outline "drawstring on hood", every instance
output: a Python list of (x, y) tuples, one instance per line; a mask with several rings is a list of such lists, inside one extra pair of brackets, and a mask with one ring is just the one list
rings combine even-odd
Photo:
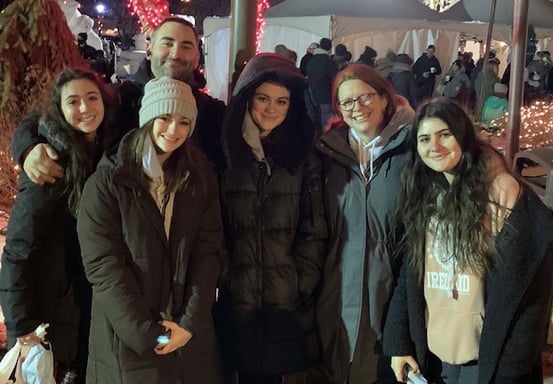
[(411, 122), (414, 117), (414, 112), (405, 98), (397, 95), (397, 107), (396, 112), (392, 117), (390, 121), (378, 135), (369, 142), (364, 142), (355, 130), (350, 128), (348, 138), (349, 144), (358, 159), (361, 171), (366, 183), (369, 183), (375, 174), (375, 169), (374, 165), (376, 160), (381, 156), (391, 139), (402, 127)]

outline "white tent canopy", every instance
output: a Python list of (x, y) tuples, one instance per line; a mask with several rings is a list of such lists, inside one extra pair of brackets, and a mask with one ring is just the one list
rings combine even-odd
[[(408, 53), (414, 60), (424, 52), (428, 44), (436, 44), (436, 54), (445, 70), (453, 60), (457, 58), (461, 32), (484, 41), (488, 28), (488, 23), (471, 21), (463, 5), (459, 3), (442, 13), (435, 12), (416, 0), (289, 0), (265, 11), (266, 25), (261, 45), (261, 51), (273, 51), (276, 44), (283, 44), (298, 53), (298, 61), (304, 55), (306, 47), (312, 42), (317, 42), (323, 37), (330, 37), (334, 46), (339, 43), (345, 44), (353, 55), (353, 60), (357, 59), (367, 45), (375, 49), (382, 58), (389, 49), (397, 53)], [(204, 23), (206, 74), (209, 87), (213, 96), (227, 101), (230, 22), (229, 18), (205, 18)], [(511, 26), (506, 24), (495, 24), (493, 39), (510, 43), (511, 35)], [(542, 35), (553, 35), (550, 30), (539, 30)], [(531, 3), (545, 1), (549, 0), (533, 0)], [(485, 3), (490, 0), (473, 0)]]
[(461, 6), (453, 6), (444, 13), (439, 13), (429, 8), (417, 0), (349, 0), (345, 1), (327, 0), (288, 0), (269, 9), (265, 13), (266, 17), (288, 17), (292, 16), (296, 17), (332, 14), (344, 16), (351, 16), (381, 18), (416, 19), (422, 19), (432, 21), (439, 21), (445, 19), (451, 19), (461, 21), (467, 21), (472, 19)]
[[(542, 29), (553, 29), (553, 2), (550, 0), (530, 0), (528, 11), (528, 22), (533, 25), (536, 29), (545, 33)], [(491, 3), (491, 0), (462, 0), (462, 4), (467, 14), (473, 19), (488, 23)], [(514, 7), (514, 0), (498, 0), (497, 3), (494, 21), (497, 23), (510, 25), (513, 23)]]

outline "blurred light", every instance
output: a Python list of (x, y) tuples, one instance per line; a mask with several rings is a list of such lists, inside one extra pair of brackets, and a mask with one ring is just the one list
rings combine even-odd
[(100, 3), (101, 4), (99, 4), (95, 7), (97, 12), (97, 13), (102, 14), (104, 14), (106, 10), (106, 9), (105, 5)]

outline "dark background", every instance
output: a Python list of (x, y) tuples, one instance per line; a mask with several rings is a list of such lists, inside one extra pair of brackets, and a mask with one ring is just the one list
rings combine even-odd
[[(231, 0), (190, 0), (188, 3), (183, 0), (169, 0), (170, 8), (170, 13), (194, 15), (196, 19), (196, 26), (201, 34), (202, 30), (203, 19), (208, 16), (229, 16)], [(138, 23), (130, 14), (127, 4), (127, 0), (77, 0), (81, 5), (80, 11), (84, 14), (88, 15), (94, 18), (98, 16), (94, 6), (101, 3), (106, 6), (106, 13), (104, 16), (106, 24), (118, 24), (123, 27), (131, 22)], [(3, 9), (16, 0), (0, 0), (0, 10)], [(270, 5), (277, 5), (285, 0), (269, 0)]]

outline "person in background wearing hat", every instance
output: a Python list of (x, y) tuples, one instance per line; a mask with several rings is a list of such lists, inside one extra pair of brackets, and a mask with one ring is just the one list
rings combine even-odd
[(302, 58), (300, 62), (300, 71), (302, 75), (307, 76), (307, 65), (310, 60), (313, 56), (313, 53), (316, 48), (319, 48), (319, 44), (315, 42), (313, 42), (306, 48), (306, 53)]
[(414, 107), (416, 98), (416, 85), (414, 75), (411, 68), (413, 61), (409, 55), (405, 53), (401, 53), (396, 56), (396, 60), (387, 78), (392, 84), (397, 94), (398, 94), (406, 98), (411, 106)]
[(362, 53), (357, 61), (357, 63), (364, 64), (372, 67), (376, 67), (375, 62), (375, 60), (377, 56), (377, 52), (373, 48), (369, 46), (365, 46), (363, 53)]
[(307, 81), (291, 62), (276, 54), (264, 53), (253, 57), (248, 63), (238, 80), (228, 107), (222, 140), (226, 163), (221, 183), (223, 216), (230, 267), (220, 294), (224, 315), (223, 328), (225, 335), (221, 340), (230, 369), (238, 371), (239, 384), (324, 384), (325, 380), (314, 371), (321, 359), (315, 316), (315, 305), (326, 251), (325, 246), (327, 233), (322, 194), (321, 167), (320, 161), (313, 153), (313, 145), (320, 131), (318, 116), (307, 93)]
[(488, 126), (494, 120), (498, 119), (504, 115), (508, 110), (508, 98), (507, 100), (508, 87), (503, 84), (498, 82), (494, 86), (494, 94), (488, 97), (484, 104), (482, 117), (481, 121)]
[(315, 102), (317, 103), (320, 109), (321, 121), (321, 128), (324, 130), (332, 115), (331, 96), (331, 92), (332, 82), (338, 70), (336, 63), (331, 59), (330, 54), (332, 47), (331, 39), (325, 38), (320, 39), (320, 47), (315, 49), (313, 53), (314, 55), (308, 63), (306, 71), (311, 93)]
[(55, 80), (47, 108), (40, 116), (38, 129), (44, 140), (58, 151), (61, 164), (65, 170), (64, 177), (56, 183), (41, 186), (31, 182), (24, 171), (19, 176), (19, 187), (16, 200), (10, 215), (0, 274), (0, 301), (11, 347), (16, 338), (20, 344), (31, 344), (40, 342), (34, 330), (42, 323), (49, 323), (46, 338), (52, 345), (56, 383), (75, 384), (85, 384), (84, 372), (86, 368), (91, 296), (91, 288), (84, 275), (75, 222), (83, 187), (87, 178), (92, 174), (99, 160), (113, 128), (113, 114), (111, 98), (99, 76), (90, 70), (82, 69), (73, 69), (61, 72)]
[(385, 56), (380, 58), (375, 61), (375, 66), (380, 73), (383, 77), (387, 78), (390, 73), (397, 58), (397, 56), (395, 52), (394, 52), (390, 49), (389, 48)]
[(96, 171), (88, 180), (83, 191), (77, 226), (85, 272), (93, 288), (89, 359), (86, 383), (91, 384), (189, 384), (217, 384), (222, 382), (222, 373), (211, 311), (221, 259), (223, 237), (217, 180), (207, 159), (190, 141), (197, 120), (197, 106), (191, 88), (183, 82), (163, 76), (146, 83), (139, 115), (139, 128), (128, 133), (122, 140), (115, 154), (104, 156)]
[(417, 86), (417, 103), (427, 98), (432, 97), (435, 87), (436, 77), (440, 75), (442, 71), (442, 69), (439, 61), (435, 55), (435, 46), (431, 44), (427, 46), (427, 51), (418, 58), (413, 66), (413, 73), (414, 73)]
[(337, 44), (335, 48), (335, 54), (331, 56), (332, 60), (337, 64), (338, 70), (340, 70), (346, 67), (349, 63), (352, 57), (352, 53), (348, 51), (346, 46), (343, 44)]

